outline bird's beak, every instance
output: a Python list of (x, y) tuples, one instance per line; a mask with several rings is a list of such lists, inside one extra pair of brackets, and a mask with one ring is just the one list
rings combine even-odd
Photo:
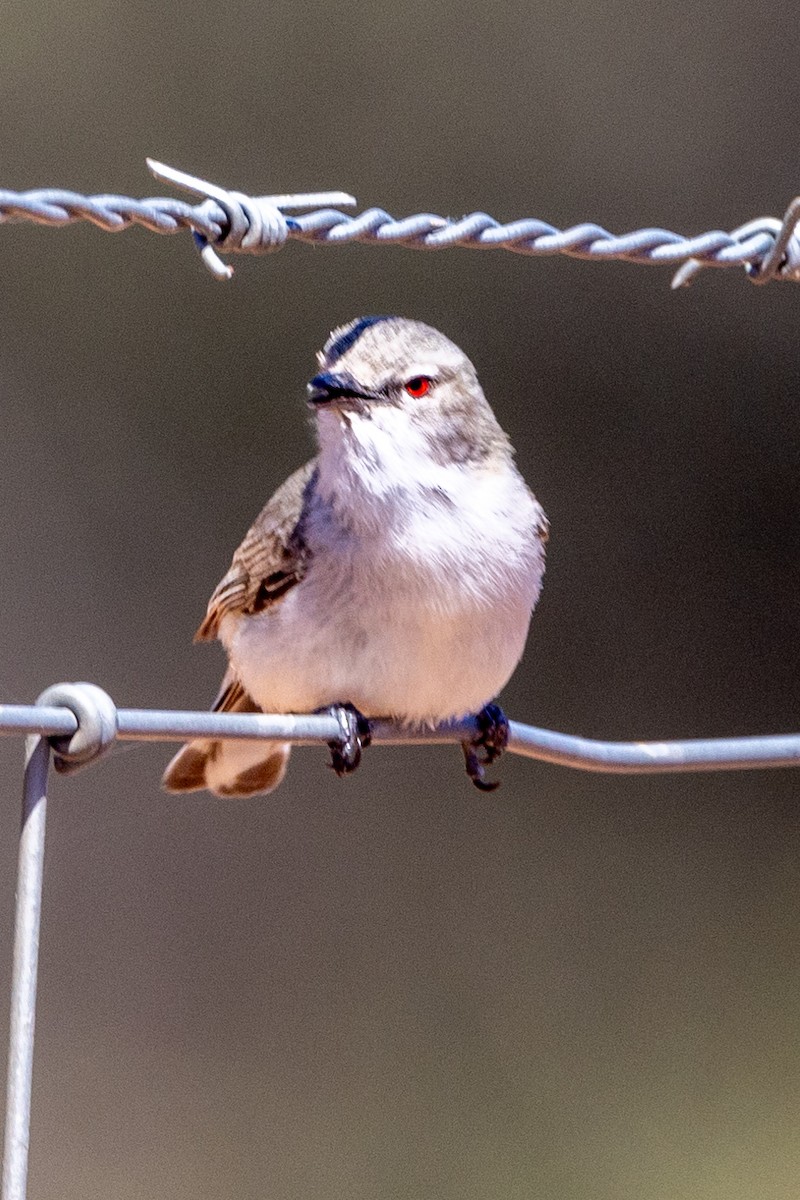
[(321, 373), (314, 377), (307, 386), (309, 404), (317, 407), (349, 400), (376, 400), (381, 398), (375, 393), (365, 390), (350, 376), (331, 373)]

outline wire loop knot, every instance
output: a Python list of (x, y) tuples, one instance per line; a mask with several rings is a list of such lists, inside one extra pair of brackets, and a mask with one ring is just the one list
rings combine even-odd
[[(194, 231), (193, 236), (204, 264), (217, 279), (228, 279), (234, 270), (222, 261), (217, 252), (269, 253), (279, 249), (287, 241), (291, 225), (281, 209), (312, 207), (321, 203), (356, 204), (355, 198), (346, 193), (336, 192), (287, 194), (256, 197), (225, 189), (148, 158), (148, 166), (153, 176), (207, 199), (199, 210), (222, 226), (223, 233), (212, 243), (205, 233)], [(220, 222), (220, 208), (224, 215)]]
[(759, 264), (754, 263), (747, 270), (753, 282), (759, 284), (765, 283), (776, 277), (786, 280), (800, 281), (800, 237), (798, 237), (797, 228), (800, 221), (800, 197), (796, 197), (789, 205), (781, 223), (776, 222), (775, 240), (769, 252)]
[(71, 735), (53, 737), (49, 739), (54, 751), (54, 765), (56, 770), (63, 774), (71, 773), (99, 758), (109, 748), (116, 738), (118, 730), (118, 716), (116, 707), (110, 696), (101, 688), (91, 683), (79, 682), (58, 684), (48, 687), (39, 697), (36, 705), (68, 708), (73, 713), (78, 724), (77, 730)]
[[(269, 203), (269, 198), (252, 198), (240, 192), (228, 192), (209, 200), (200, 208), (212, 216), (221, 207), (224, 213), (223, 234), (212, 243), (203, 233), (195, 232), (195, 240), (203, 254), (207, 247), (213, 246), (214, 256), (226, 274), (231, 274), (230, 268), (220, 263), (216, 252), (268, 253), (281, 248), (287, 239), (289, 232), (288, 222), (280, 210)], [(210, 256), (206, 255), (204, 260), (208, 266)], [(212, 267), (213, 274), (218, 272)]]

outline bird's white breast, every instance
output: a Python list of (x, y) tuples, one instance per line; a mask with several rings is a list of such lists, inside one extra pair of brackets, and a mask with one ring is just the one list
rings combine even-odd
[(258, 704), (268, 711), (307, 711), (340, 701), (352, 703), (366, 715), (386, 715), (414, 722), (433, 722), (478, 710), (501, 690), (521, 656), (544, 568), (544, 549), (537, 533), (543, 514), (509, 459), (498, 468), (433, 467), (410, 471), (406, 453), (400, 480), (384, 468), (362, 489), (356, 477), (345, 503), (326, 493), (323, 476), (305, 534), (312, 556), (306, 576), (273, 608), (254, 616), (224, 618), (221, 633), (235, 671)]

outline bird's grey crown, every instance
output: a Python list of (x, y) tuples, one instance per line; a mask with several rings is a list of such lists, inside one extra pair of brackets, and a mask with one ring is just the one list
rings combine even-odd
[(398, 319), (387, 315), (377, 315), (358, 318), (348, 324), (335, 330), (326, 344), (323, 352), (329, 365), (333, 364), (355, 345), (365, 330), (379, 323)]

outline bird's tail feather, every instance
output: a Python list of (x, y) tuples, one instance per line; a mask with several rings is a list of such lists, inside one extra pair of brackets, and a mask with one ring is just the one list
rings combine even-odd
[(291, 750), (290, 744), (243, 741), (196, 740), (183, 746), (166, 768), (162, 781), (163, 786), (168, 792), (179, 793), (206, 789), (221, 797), (242, 798), (274, 790), (284, 777)]
[[(290, 743), (202, 739), (190, 742), (183, 746), (168, 765), (162, 779), (162, 785), (168, 792), (181, 793), (207, 789), (222, 797), (241, 798), (274, 790), (284, 778), (291, 750)], [(229, 669), (225, 676), (213, 708), (214, 712), (257, 712), (261, 711)]]

